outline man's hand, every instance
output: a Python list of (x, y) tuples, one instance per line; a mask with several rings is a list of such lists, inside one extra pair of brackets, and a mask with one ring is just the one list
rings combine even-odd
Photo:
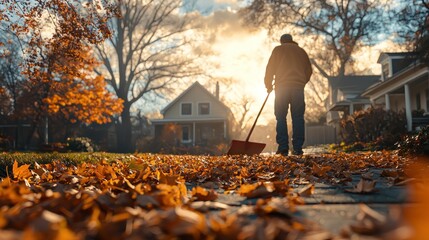
[(273, 91), (273, 87), (271, 86), (272, 87), (267, 87), (267, 93), (271, 93)]

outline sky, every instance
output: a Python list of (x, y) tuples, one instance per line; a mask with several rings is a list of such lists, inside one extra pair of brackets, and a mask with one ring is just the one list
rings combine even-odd
[[(219, 79), (226, 78), (231, 79), (235, 82), (229, 86), (221, 83), (220, 90), (220, 95), (230, 101), (232, 92), (235, 93), (233, 97), (237, 97), (243, 95), (251, 95), (255, 100), (255, 108), (250, 109), (253, 113), (257, 111), (256, 107), (262, 103), (266, 95), (266, 91), (263, 82), (266, 64), (273, 48), (277, 44), (271, 42), (266, 31), (252, 29), (243, 25), (237, 11), (245, 2), (241, 0), (184, 0), (188, 3), (193, 2), (193, 10), (199, 13), (198, 21), (202, 23), (203, 27), (198, 30), (205, 32), (204, 33), (207, 38), (205, 45), (210, 53), (206, 55), (198, 61), (205, 62), (212, 67), (205, 69), (206, 73), (211, 75), (214, 79), (219, 78)], [(216, 82), (201, 82), (210, 91), (214, 91)], [(272, 109), (274, 97), (270, 99), (267, 105), (267, 109)], [(269, 110), (267, 116), (272, 116)], [(264, 121), (264, 115), (261, 120)], [(168, 104), (167, 100), (164, 105)]]
[(246, 1), (232, 0), (184, 0), (186, 4), (187, 3), (192, 4), (195, 8), (197, 10), (205, 15), (211, 14), (213, 12), (221, 10), (231, 10), (233, 11), (244, 5)]
[[(257, 30), (243, 24), (237, 12), (247, 2), (243, 0), (183, 0), (187, 3), (192, 3), (192, 9), (198, 12), (200, 16), (198, 19), (204, 26), (201, 30), (208, 36), (207, 43), (207, 47), (210, 48), (210, 54), (200, 61), (211, 63), (216, 66), (206, 70), (215, 78), (224, 78), (233, 79), (235, 83), (231, 86), (221, 85), (220, 89), (221, 97), (232, 93), (236, 97), (243, 95), (248, 95), (253, 96), (254, 100), (251, 110), (252, 114), (256, 114), (266, 96), (266, 90), (263, 82), (266, 65), (272, 50), (278, 43), (271, 39), (279, 39), (283, 32), (273, 33), (278, 36), (268, 36), (267, 31), (262, 29)], [(380, 67), (377, 61), (380, 52), (388, 50), (395, 49), (395, 45), (391, 39), (386, 39), (385, 41), (381, 41), (376, 45), (372, 47), (364, 48), (356, 55), (362, 60), (357, 62), (357, 67), (362, 70), (367, 69), (366, 74), (380, 74)], [(269, 100), (261, 118), (261, 123), (267, 122), (273, 118), (274, 95)], [(214, 90), (215, 83), (202, 82), (210, 91)], [(299, 44), (303, 40), (296, 36), (296, 38)]]
[[(231, 79), (235, 83), (230, 86), (220, 85), (220, 95), (230, 101), (232, 91), (236, 99), (243, 95), (248, 95), (254, 97), (254, 103), (251, 111), (256, 112), (266, 96), (266, 91), (263, 82), (266, 64), (273, 48), (277, 44), (272, 42), (268, 36), (266, 31), (252, 29), (242, 24), (241, 20), (237, 13), (238, 9), (243, 6), (245, 1), (235, 0), (194, 0), (194, 8), (202, 15), (198, 20), (203, 22), (204, 27), (201, 31), (205, 31), (208, 36), (207, 44), (211, 54), (205, 56), (204, 60), (215, 66), (208, 70), (208, 73), (215, 78), (224, 78)], [(267, 107), (267, 116), (273, 116), (269, 109), (272, 109), (274, 98), (270, 98)], [(211, 86), (216, 84), (207, 82), (204, 85), (210, 90), (215, 89)], [(264, 122), (264, 115), (260, 119)]]
[[(245, 4), (245, 1), (239, 0), (195, 0), (194, 5), (195, 9), (202, 15), (200, 21), (205, 22), (206, 26), (205, 31), (210, 32), (210, 36), (208, 44), (213, 52), (208, 56), (206, 60), (217, 63), (217, 67), (210, 72), (211, 75), (226, 78), (232, 78), (238, 83), (233, 87), (221, 86), (221, 96), (223, 91), (228, 90), (222, 94), (227, 94), (232, 91), (239, 95), (245, 94), (253, 96), (255, 101), (252, 107), (252, 112), (257, 112), (266, 95), (266, 91), (263, 82), (266, 64), (270, 56), (272, 50), (278, 43), (271, 40), (280, 38), (283, 32), (273, 33), (279, 36), (268, 36), (266, 30), (256, 30), (241, 24), (241, 20), (236, 11)], [(358, 55), (362, 61), (357, 62), (357, 67), (361, 69), (369, 69), (368, 74), (380, 74), (380, 67), (377, 61), (380, 52), (395, 47), (393, 41), (387, 39), (384, 41), (380, 41), (377, 45), (370, 48), (365, 48), (360, 51)], [(267, 105), (267, 109), (262, 117), (262, 121), (268, 121), (273, 115), (272, 111), (273, 107), (274, 97), (271, 97)], [(209, 83), (205, 86), (210, 88)], [(300, 39), (298, 35), (296, 39)]]

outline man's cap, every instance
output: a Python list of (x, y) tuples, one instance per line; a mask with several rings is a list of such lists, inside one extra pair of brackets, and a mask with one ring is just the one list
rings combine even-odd
[(283, 34), (280, 39), (281, 44), (282, 43), (289, 42), (293, 40), (292, 36), (289, 34)]

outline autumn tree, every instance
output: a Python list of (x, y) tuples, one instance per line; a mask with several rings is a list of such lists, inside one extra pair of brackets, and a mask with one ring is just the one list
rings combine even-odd
[(131, 112), (132, 106), (139, 101), (145, 102), (153, 95), (163, 95), (166, 91), (171, 90), (172, 84), (179, 80), (196, 74), (197, 70), (193, 66), (193, 59), (189, 57), (190, 53), (189, 49), (190, 43), (187, 38), (188, 30), (188, 19), (185, 14), (179, 15), (183, 2), (179, 0), (166, 0), (162, 1), (152, 0), (145, 1), (126, 0), (118, 1), (121, 17), (115, 18), (108, 22), (114, 31), (113, 37), (108, 39), (104, 45), (96, 47), (99, 59), (103, 62), (104, 68), (100, 70), (100, 74), (107, 75), (106, 79), (118, 98), (122, 99), (124, 107), (119, 119), (116, 123), (118, 150), (122, 152), (131, 152), (135, 148), (132, 139)]
[[(11, 105), (10, 98), (8, 92), (5, 87), (1, 86), (0, 87), (0, 121), (1, 123), (3, 119), (1, 118), (6, 118), (9, 114)], [(0, 79), (1, 81), (1, 76)]]
[(27, 76), (36, 76), (38, 77), (24, 83), (24, 92), (21, 97), (25, 115), (36, 115), (46, 112), (50, 115), (54, 116), (59, 114), (73, 123), (77, 122), (88, 123), (104, 123), (109, 122), (112, 115), (120, 113), (122, 106), (106, 88), (106, 85), (102, 76), (95, 75), (93, 69), (99, 64), (91, 54), (89, 47), (79, 46), (73, 51), (71, 51), (72, 55), (66, 55), (59, 59), (58, 52), (63, 50), (65, 40), (61, 39), (50, 45), (51, 49), (46, 56), (48, 65), (48, 69), (34, 69), (30, 72), (23, 72)]
[(6, 31), (10, 32), (20, 40), (25, 58), (21, 70), (26, 80), (23, 87), (23, 92), (17, 102), (20, 107), (18, 113), (21, 117), (31, 119), (34, 132), (40, 124), (50, 116), (61, 114), (72, 122), (80, 121), (86, 123), (96, 122), (101, 123), (109, 122), (112, 115), (120, 113), (122, 107), (120, 100), (115, 99), (113, 95), (106, 90), (106, 86), (102, 77), (94, 75), (93, 68), (98, 64), (91, 54), (89, 45), (97, 44), (112, 36), (106, 22), (114, 13), (114, 7), (103, 1), (81, 1), (53, 0), (49, 1), (39, 0), (29, 3), (4, 0), (4, 8), (1, 9), (0, 18)]
[[(354, 72), (353, 63), (355, 62), (354, 55), (362, 46), (369, 44), (375, 39), (371, 37), (385, 29), (383, 21), (387, 5), (386, 1), (378, 0), (309, 0), (303, 1), (299, 0), (280, 0), (276, 1), (260, 0), (253, 0), (249, 6), (243, 11), (243, 15), (250, 23), (270, 29), (270, 33), (280, 30), (283, 32), (285, 28), (301, 39), (300, 43), (306, 45), (305, 48), (309, 51), (313, 64), (324, 78), (328, 78), (338, 76), (343, 76)], [(324, 97), (313, 93), (327, 92), (327, 83), (310, 83), (306, 89), (314, 94), (307, 94), (307, 96), (315, 96), (314, 102), (319, 102), (318, 108), (323, 108), (324, 101), (319, 101)], [(323, 78), (318, 78), (317, 81), (323, 80)], [(314, 76), (312, 81), (315, 81)]]
[[(7, 78), (6, 80), (7, 75), (6, 75), (2, 66), (3, 65), (0, 65), (0, 123), (3, 122), (10, 113), (12, 104), (11, 103), (11, 97), (7, 88)], [(4, 63), (0, 62), (0, 64)]]
[(429, 63), (429, 0), (400, 0), (400, 7), (394, 12), (393, 16), (393, 20), (398, 23), (396, 26), (397, 31), (400, 37), (401, 37), (408, 43), (409, 49), (418, 53), (420, 58)]
[(22, 92), (22, 86), (23, 78), (21, 72), (20, 64), (22, 61), (22, 54), (20, 46), (14, 37), (9, 32), (5, 31), (0, 28), (0, 86), (3, 90), (0, 95), (4, 102), (8, 102), (7, 110), (3, 110), (9, 115), (13, 114), (16, 109), (16, 105), (18, 97)]

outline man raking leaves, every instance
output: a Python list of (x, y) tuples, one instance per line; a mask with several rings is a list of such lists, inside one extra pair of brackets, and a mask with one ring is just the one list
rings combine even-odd
[(308, 56), (306, 52), (294, 42), (290, 34), (283, 34), (280, 39), (281, 45), (275, 47), (267, 64), (264, 82), (268, 93), (273, 90), (273, 82), (274, 80), (275, 98), (275, 116), (277, 121), (276, 130), (277, 134), (276, 139), (278, 146), (277, 154), (287, 156), (289, 152), (288, 134), (286, 118), (289, 106), (291, 107), (292, 127), (293, 133), (292, 137), (293, 155), (303, 155), (302, 147), (304, 142), (304, 136), (305, 132), (304, 125), (304, 114), (305, 110), (304, 89), (312, 74), (312, 67)]
[(281, 45), (274, 48), (266, 68), (266, 72), (264, 81), (268, 94), (245, 141), (233, 140), (230, 148), (227, 154), (232, 155), (243, 154), (252, 155), (261, 153), (265, 146), (263, 143), (250, 142), (249, 140), (258, 119), (274, 86), (275, 89), (275, 114), (277, 122), (276, 129), (277, 133), (276, 140), (279, 146), (276, 153), (287, 157), (289, 151), (288, 136), (286, 117), (290, 103), (292, 116), (293, 134), (292, 140), (293, 148), (293, 154), (298, 155), (303, 155), (302, 147), (304, 140), (304, 114), (305, 110), (304, 89), (312, 74), (312, 67), (307, 53), (294, 42), (290, 34), (283, 34), (280, 39)]

